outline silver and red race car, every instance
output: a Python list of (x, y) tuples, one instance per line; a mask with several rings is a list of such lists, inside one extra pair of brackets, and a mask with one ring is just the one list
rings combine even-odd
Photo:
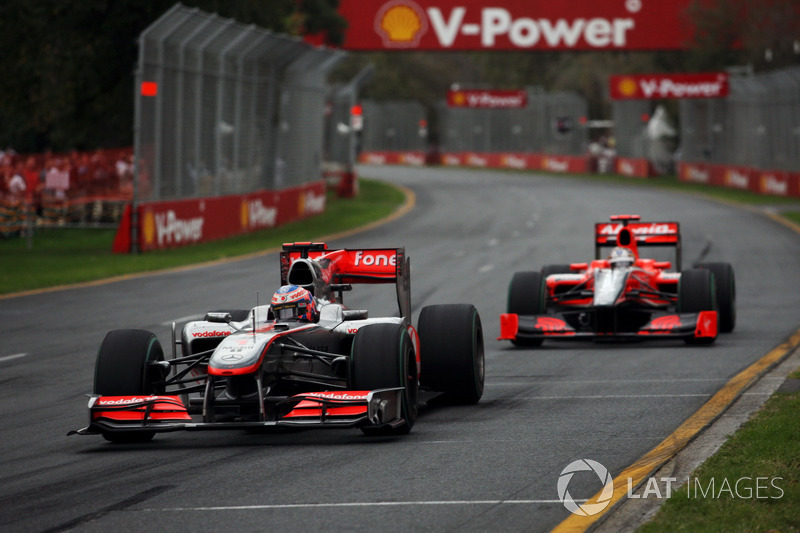
[[(324, 243), (286, 243), (280, 255), (281, 289), (270, 304), (249, 309), (208, 312), (203, 320), (185, 323), (178, 340), (173, 323), (172, 354), (168, 359), (154, 333), (133, 329), (113, 330), (106, 335), (97, 354), (93, 393), (89, 401), (89, 426), (69, 434), (99, 434), (113, 442), (144, 442), (158, 433), (181, 430), (292, 428), (359, 428), (366, 434), (406, 434), (415, 423), (419, 403), (441, 395), (453, 403), (474, 404), (481, 398), (484, 385), (484, 348), (481, 321), (476, 308), (469, 304), (432, 305), (421, 309), (416, 329), (411, 324), (409, 260), (403, 248), (371, 249), (328, 249)], [(343, 304), (343, 293), (351, 290), (354, 284), (395, 284), (399, 316), (371, 318), (364, 309), (350, 309)], [(314, 296), (308, 307), (315, 316), (286, 316), (281, 302), (300, 292)]]
[[(695, 264), (695, 268), (681, 271), (681, 244), (679, 222), (641, 222), (639, 215), (614, 215), (609, 222), (595, 223), (595, 258), (592, 262), (544, 266), (541, 271), (516, 272), (510, 282), (506, 314), (501, 315), (501, 334), (497, 340), (509, 340), (517, 346), (538, 346), (546, 339), (592, 339), (639, 340), (678, 337), (690, 344), (709, 344), (714, 342), (719, 332), (729, 332), (734, 329), (736, 316), (734, 271), (730, 264), (717, 262)], [(671, 271), (674, 262), (640, 257), (639, 249), (645, 247), (666, 247), (674, 250), (675, 271)], [(604, 257), (604, 252), (610, 248), (610, 253)]]

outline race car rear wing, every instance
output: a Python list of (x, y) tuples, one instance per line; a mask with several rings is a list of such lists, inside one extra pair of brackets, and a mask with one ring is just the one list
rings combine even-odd
[(609, 222), (595, 223), (595, 259), (602, 259), (603, 249), (616, 246), (626, 246), (635, 250), (639, 247), (675, 247), (675, 269), (681, 271), (681, 243), (679, 222), (640, 222), (640, 215), (612, 215)]
[(342, 302), (342, 291), (352, 289), (351, 284), (371, 284), (394, 283), (397, 289), (397, 297), (401, 315), (410, 321), (410, 258), (406, 256), (404, 248), (352, 249), (328, 249), (325, 243), (296, 242), (284, 244), (280, 254), (281, 284), (295, 284), (314, 291), (315, 296)]

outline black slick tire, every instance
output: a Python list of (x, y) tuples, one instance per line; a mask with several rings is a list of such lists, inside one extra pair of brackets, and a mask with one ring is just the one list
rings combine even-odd
[[(510, 283), (507, 301), (507, 312), (523, 316), (528, 315), (535, 315), (544, 313), (546, 309), (546, 298), (545, 277), (542, 272), (532, 271), (522, 271), (514, 274)], [(511, 341), (516, 346), (540, 346), (544, 339), (518, 339)]]
[(425, 307), (421, 310), (417, 328), (420, 338), (421, 372), (421, 384), (431, 390), (444, 393), (444, 398), (451, 403), (462, 404), (476, 404), (483, 395), (485, 374), (484, 342), (481, 320), (476, 308), (469, 304), (445, 304)]
[[(163, 388), (157, 385), (158, 376), (150, 367), (149, 363), (164, 360), (162, 346), (153, 333), (144, 330), (128, 329), (111, 330), (105, 337), (98, 351), (94, 379), (94, 394), (108, 396), (127, 396), (146, 395), (163, 393)], [(117, 443), (146, 442), (153, 438), (154, 432), (109, 432), (102, 434), (106, 440)]]
[(370, 390), (403, 387), (401, 406), (401, 412), (404, 422), (401, 426), (384, 428), (374, 427), (363, 427), (362, 431), (368, 435), (394, 435), (407, 434), (413, 426), (417, 418), (419, 385), (415, 350), (409, 334), (405, 327), (400, 324), (370, 324), (359, 329), (354, 338), (350, 362), (350, 389), (355, 390)]
[(714, 275), (716, 295), (719, 315), (719, 328), (721, 333), (729, 333), (735, 328), (736, 320), (736, 296), (735, 277), (733, 269), (730, 263), (714, 262), (696, 264), (696, 268), (711, 270)]
[[(712, 311), (717, 309), (715, 294), (714, 275), (709, 269), (691, 269), (682, 272), (678, 286), (678, 299), (677, 312), (682, 313), (697, 313), (701, 311)], [(687, 344), (712, 344), (717, 337), (707, 337), (701, 338), (687, 337), (685, 340)]]

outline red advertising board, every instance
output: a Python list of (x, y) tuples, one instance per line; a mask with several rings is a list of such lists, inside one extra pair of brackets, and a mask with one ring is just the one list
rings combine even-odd
[(503, 109), (524, 108), (527, 104), (527, 93), (523, 90), (449, 90), (447, 94), (447, 102), (449, 107), (464, 108), (480, 108)]
[(613, 100), (636, 99), (673, 99), (696, 98), (720, 98), (727, 97), (729, 93), (729, 75), (724, 72), (709, 72), (707, 73), (649, 74), (613, 75), (609, 77), (609, 90), (610, 96)]
[(680, 50), (689, 48), (691, 27), (683, 14), (693, 0), (572, 0), (568, 2), (554, 2), (550, 0), (505, 0), (501, 3), (480, 0), (340, 0), (339, 12), (350, 23), (342, 48), (353, 50), (660, 50)]
[[(146, 251), (178, 247), (219, 239), (281, 225), (323, 212), (325, 207), (326, 187), (324, 181), (279, 191), (260, 191), (247, 194), (142, 203), (137, 209), (138, 219), (137, 233), (139, 250)], [(115, 253), (128, 253), (131, 247), (130, 234), (130, 209), (126, 209), (112, 248)]]

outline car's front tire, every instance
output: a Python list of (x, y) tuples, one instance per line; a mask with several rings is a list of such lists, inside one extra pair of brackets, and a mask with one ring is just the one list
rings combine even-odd
[(355, 390), (370, 390), (403, 387), (401, 406), (401, 414), (404, 420), (403, 424), (398, 427), (383, 428), (373, 427), (365, 427), (361, 429), (367, 435), (392, 435), (409, 433), (417, 418), (419, 384), (415, 350), (409, 334), (405, 327), (400, 324), (387, 323), (368, 325), (360, 328), (356, 334), (353, 343), (350, 362), (350, 389)]
[(694, 266), (701, 269), (708, 269), (714, 274), (716, 295), (719, 315), (719, 326), (720, 332), (727, 333), (731, 332), (735, 328), (736, 318), (736, 299), (735, 278), (733, 268), (729, 263), (713, 262), (707, 263), (700, 263)]
[[(678, 299), (677, 312), (682, 313), (697, 313), (703, 311), (717, 311), (715, 292), (714, 275), (709, 269), (692, 269), (681, 272), (678, 288)], [(687, 344), (712, 344), (717, 337), (687, 337), (685, 340)]]
[[(163, 386), (158, 384), (161, 378), (149, 363), (164, 360), (163, 349), (155, 335), (149, 331), (133, 329), (111, 330), (105, 337), (98, 351), (96, 363), (94, 383), (94, 394), (106, 396), (131, 396), (157, 394), (163, 393)], [(118, 443), (145, 442), (151, 440), (155, 432), (103, 432), (105, 440)]]
[[(522, 271), (514, 274), (510, 283), (507, 301), (507, 312), (522, 316), (543, 314), (546, 310), (546, 303), (547, 291), (544, 277), (541, 272), (533, 271)], [(511, 341), (516, 346), (540, 346), (544, 339), (518, 339)]]

